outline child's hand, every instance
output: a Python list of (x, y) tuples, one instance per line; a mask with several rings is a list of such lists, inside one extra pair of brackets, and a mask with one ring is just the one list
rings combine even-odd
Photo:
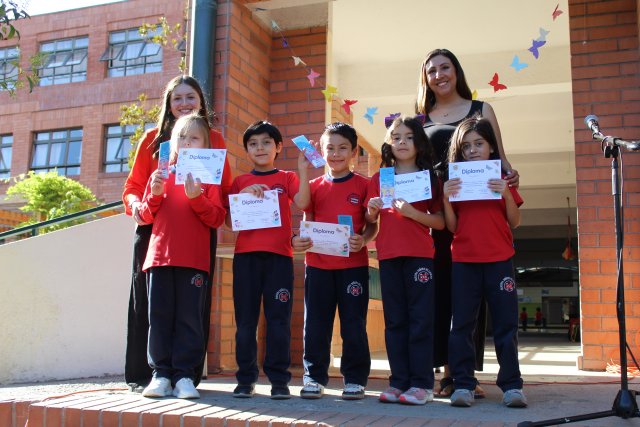
[(488, 188), (492, 191), (500, 194), (503, 196), (507, 195), (505, 193), (509, 192), (509, 186), (507, 185), (507, 181), (502, 179), (490, 179), (488, 182)]
[(297, 163), (299, 172), (302, 173), (306, 172), (308, 169), (312, 167), (312, 164), (309, 162), (304, 153), (304, 149), (299, 152)]
[(410, 218), (415, 214), (416, 210), (410, 203), (403, 199), (399, 198), (400, 199), (394, 199), (392, 203), (392, 207), (402, 215)]
[(161, 174), (162, 173), (158, 170), (157, 170), (152, 173), (151, 190), (152, 195), (156, 196), (160, 196), (164, 194), (164, 181), (165, 181)]
[(313, 244), (312, 240), (308, 237), (293, 236), (292, 241), (292, 247), (295, 252), (303, 252), (309, 249), (313, 246)]
[(194, 181), (192, 174), (188, 172), (184, 185), (185, 189), (185, 193), (189, 199), (193, 199), (201, 195), (202, 191), (201, 184), (201, 180), (198, 178)]
[(364, 239), (362, 235), (358, 234), (355, 234), (349, 237), (349, 244), (350, 252), (357, 252), (361, 250), (365, 245)]
[(444, 183), (443, 187), (443, 191), (446, 201), (449, 197), (454, 196), (461, 190), (462, 184), (462, 180), (459, 178), (452, 178)]
[(370, 199), (367, 205), (367, 210), (369, 215), (373, 217), (377, 217), (379, 213), (383, 206), (383, 202), (381, 198), (379, 197), (375, 197)]
[(264, 184), (254, 184), (249, 186), (248, 186), (241, 190), (240, 193), (250, 193), (259, 198), (263, 198), (264, 196), (264, 191), (267, 191), (271, 189), (266, 185)]
[(505, 181), (506, 180), (508, 184), (508, 186), (518, 188), (519, 186), (519, 175), (518, 171), (514, 169), (511, 169), (506, 171)]

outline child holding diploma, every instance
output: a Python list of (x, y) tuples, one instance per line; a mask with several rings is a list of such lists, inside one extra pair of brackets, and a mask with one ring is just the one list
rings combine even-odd
[[(291, 242), (292, 233), (290, 203), (298, 198), (299, 179), (295, 172), (276, 170), (274, 163), (283, 146), (282, 133), (272, 124), (265, 121), (258, 121), (247, 128), (243, 136), (243, 145), (254, 168), (252, 172), (236, 177), (229, 194), (250, 193), (262, 199), (265, 190), (277, 190), (281, 222), (281, 226), (239, 231), (236, 242), (233, 264), (233, 294), (236, 325), (236, 359), (238, 366), (236, 376), (238, 384), (233, 393), (234, 398), (252, 398), (258, 376), (256, 332), (262, 301), (266, 322), (266, 349), (263, 369), (272, 385), (271, 399), (289, 399), (290, 395), (288, 386), (291, 376), (289, 371), (290, 359), (290, 324), (292, 308), (293, 276), (293, 256)], [(299, 163), (306, 179), (307, 164), (301, 153)], [(225, 224), (231, 228), (231, 218), (229, 213)]]
[[(329, 378), (330, 349), (336, 306), (340, 317), (341, 336), (343, 341), (341, 364), (341, 371), (345, 383), (341, 398), (348, 400), (355, 400), (364, 398), (371, 363), (366, 328), (366, 319), (369, 297), (368, 254), (366, 244), (376, 236), (377, 224), (367, 224), (364, 218), (365, 211), (364, 204), (369, 179), (350, 171), (350, 163), (357, 154), (357, 135), (355, 129), (348, 124), (337, 122), (327, 126), (320, 140), (321, 151), (329, 170), (325, 175), (308, 182), (301, 175), (300, 193), (306, 196), (305, 220), (339, 224), (341, 217), (351, 221), (352, 234), (349, 240), (349, 254), (347, 258), (310, 252), (306, 252), (304, 346), (303, 364), (304, 368), (303, 387), (300, 394), (302, 398), (314, 399), (322, 397)], [(292, 239), (296, 250), (307, 250), (313, 246), (312, 239), (296, 237)]]
[[(194, 379), (201, 374), (196, 368), (201, 364), (203, 336), (203, 316), (208, 280), (210, 276), (210, 228), (216, 228), (224, 222), (225, 212), (222, 206), (220, 186), (202, 184), (189, 174), (184, 186), (175, 184), (175, 174), (168, 174), (168, 178), (163, 178), (163, 171), (158, 169), (151, 175), (140, 206), (140, 216), (146, 223), (153, 223), (149, 247), (143, 267), (148, 275), (149, 323), (148, 360), (153, 372), (153, 378), (143, 392), (144, 397), (164, 397), (172, 394), (179, 398), (199, 398), (199, 394), (194, 385)], [(171, 155), (174, 162), (179, 148), (210, 148), (208, 121), (196, 114), (191, 114), (177, 119), (171, 135)]]
[[(518, 227), (520, 220), (519, 207), (523, 202), (515, 187), (508, 185), (503, 173), (503, 179), (490, 179), (487, 184), (490, 190), (502, 195), (502, 199), (450, 202), (449, 197), (457, 194), (464, 184), (464, 179), (456, 178), (448, 180), (444, 185), (444, 207), (446, 226), (454, 234), (452, 245), (452, 325), (449, 340), (449, 368), (454, 381), (455, 390), (450, 399), (453, 406), (469, 407), (474, 401), (474, 390), (477, 384), (474, 374), (475, 352), (472, 339), (480, 303), (484, 297), (488, 304), (492, 319), (495, 348), (500, 367), (496, 382), (503, 392), (503, 403), (509, 407), (525, 407), (527, 402), (522, 390), (523, 383), (519, 368), (517, 343), (518, 317), (517, 295), (512, 262), (514, 252), (511, 228)], [(484, 118), (474, 117), (460, 122), (452, 137), (449, 154), (449, 163), (469, 161), (484, 161), (499, 158), (498, 144), (490, 121)]]
[[(394, 198), (391, 202), (391, 208), (383, 208), (383, 200), (380, 196), (380, 172), (376, 173), (371, 179), (367, 195), (367, 221), (374, 223), (379, 220), (379, 233), (376, 240), (380, 272), (381, 289), (385, 323), (386, 348), (391, 370), (390, 387), (379, 395), (380, 402), (397, 402), (416, 405), (432, 401), (434, 380), (433, 365), (434, 280), (433, 275), (434, 246), (429, 229), (443, 229), (444, 225), (438, 188), (438, 181), (431, 170), (430, 174), (431, 188), (435, 190), (433, 198), (410, 203), (401, 198)], [(389, 126), (384, 143), (381, 148), (382, 158), (381, 166), (394, 168), (395, 176), (431, 169), (432, 165), (432, 148), (422, 128), (422, 123), (415, 118), (397, 117)]]

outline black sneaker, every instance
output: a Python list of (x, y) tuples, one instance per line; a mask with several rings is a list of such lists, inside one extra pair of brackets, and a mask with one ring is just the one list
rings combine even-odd
[(283, 400), (288, 399), (291, 397), (290, 392), (288, 386), (284, 385), (277, 385), (279, 386), (274, 385), (271, 389), (271, 399), (278, 400)]
[(233, 393), (233, 397), (240, 398), (252, 398), (255, 393), (255, 389), (253, 384), (248, 385), (240, 384), (234, 389)]

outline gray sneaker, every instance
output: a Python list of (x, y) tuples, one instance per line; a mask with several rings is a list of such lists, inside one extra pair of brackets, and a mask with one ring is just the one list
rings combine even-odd
[(300, 397), (304, 399), (318, 399), (322, 397), (324, 392), (324, 386), (314, 381), (312, 381), (305, 384), (304, 385), (300, 392)]
[(460, 407), (470, 407), (474, 402), (474, 394), (472, 390), (462, 389), (456, 389), (450, 398), (450, 402), (451, 406)]
[(527, 406), (527, 400), (524, 394), (522, 389), (511, 389), (504, 392), (503, 399), (503, 403), (508, 407), (518, 408), (522, 408)]

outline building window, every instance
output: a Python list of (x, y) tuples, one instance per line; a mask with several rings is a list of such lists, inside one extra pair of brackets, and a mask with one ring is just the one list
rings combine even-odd
[(70, 129), (68, 130), (59, 130), (47, 132), (36, 132), (34, 139), (34, 145), (31, 165), (31, 169), (37, 172), (45, 172), (57, 169), (58, 174), (63, 175), (80, 175), (80, 165), (83, 133), (82, 129)]
[(107, 61), (108, 65), (108, 76), (113, 77), (142, 74), (154, 72), (160, 72), (162, 69), (162, 46), (149, 40), (150, 38), (160, 33), (159, 29), (153, 32), (150, 31), (143, 39), (137, 28), (122, 31), (112, 32), (109, 35), (109, 46), (100, 59), (102, 61)]
[(51, 41), (41, 44), (40, 48), (40, 52), (45, 55), (43, 67), (38, 71), (40, 80), (40, 86), (44, 86), (77, 82), (86, 80), (87, 64), (88, 36), (76, 38)]
[[(121, 172), (125, 172), (129, 171), (128, 159), (131, 148), (130, 137), (134, 132), (137, 126), (133, 125), (122, 126), (118, 125), (107, 125), (105, 134), (106, 138), (104, 156), (104, 171), (108, 173)], [(152, 128), (156, 125), (153, 123), (149, 123), (145, 125), (145, 131)]]
[(0, 79), (5, 85), (0, 86), (0, 90), (7, 89), (14, 89), (18, 74), (19, 49), (16, 47), (9, 47), (5, 48), (0, 48)]
[(0, 135), (0, 178), (9, 178), (10, 176), (12, 153), (13, 135)]

